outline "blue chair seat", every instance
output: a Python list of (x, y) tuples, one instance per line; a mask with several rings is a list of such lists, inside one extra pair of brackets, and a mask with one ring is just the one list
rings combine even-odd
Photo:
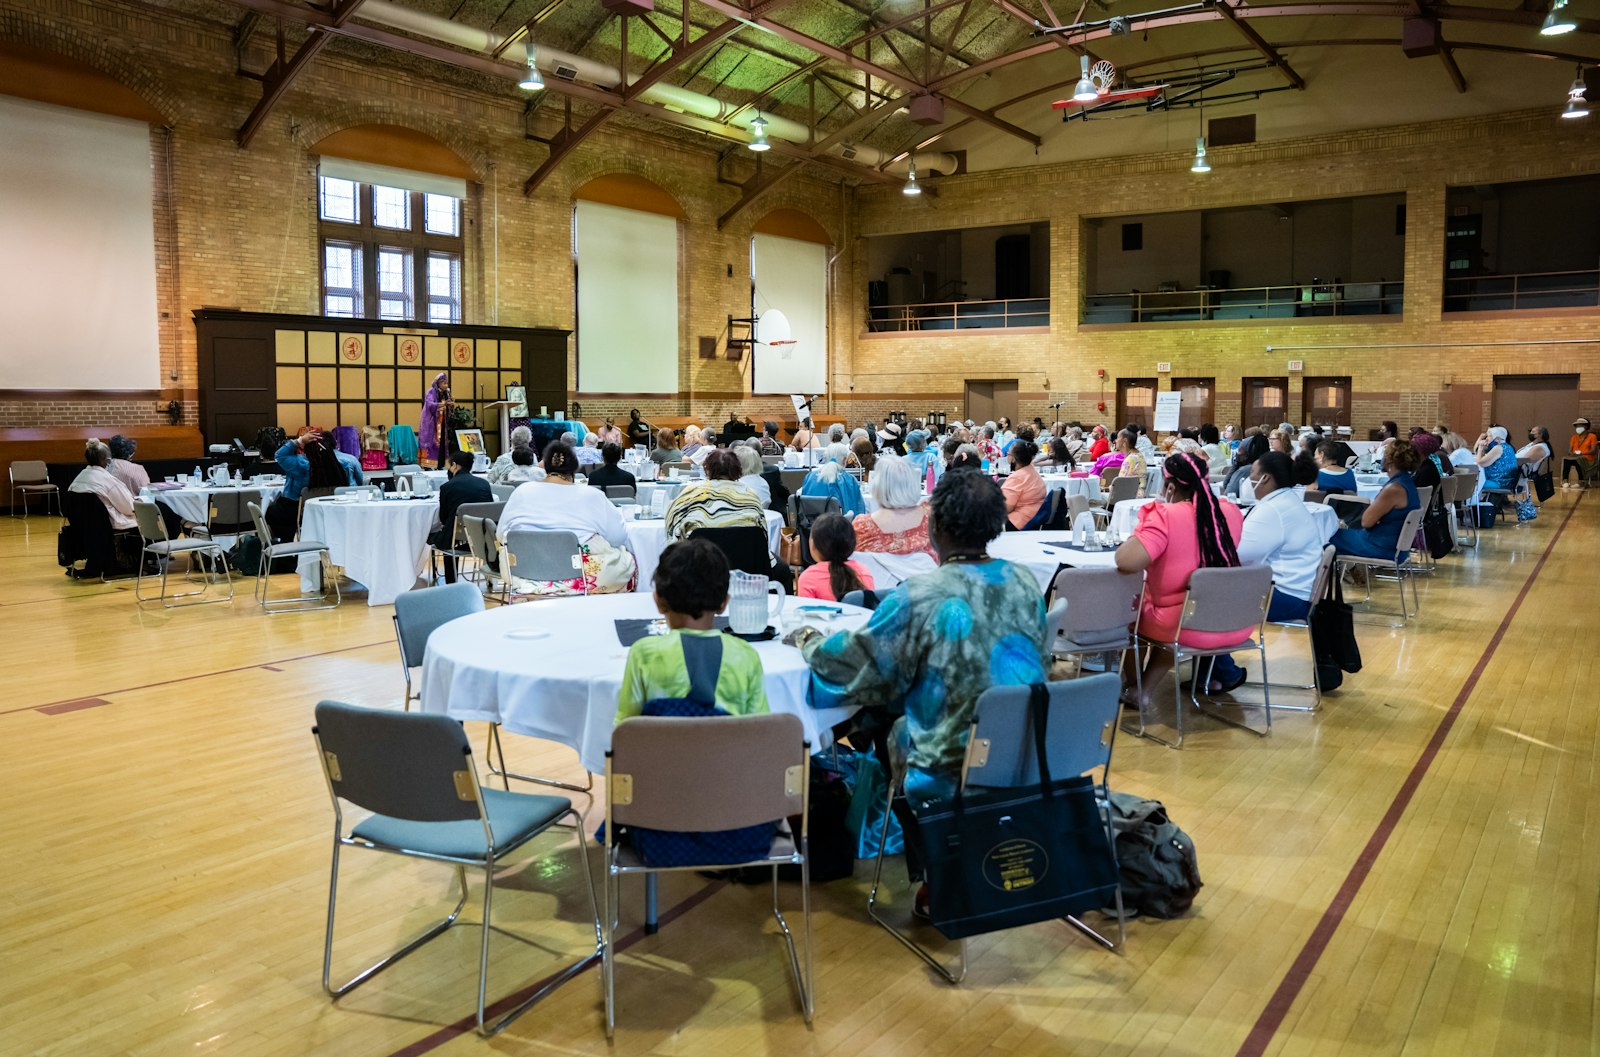
[[(484, 828), (479, 821), (416, 822), (374, 814), (351, 831), (352, 839), (367, 841), (384, 848), (405, 850), (430, 855), (483, 862), (485, 855)], [(497, 854), (514, 848), (549, 825), (572, 807), (570, 801), (562, 797), (515, 793), (482, 786), (482, 793), (496, 841)]]

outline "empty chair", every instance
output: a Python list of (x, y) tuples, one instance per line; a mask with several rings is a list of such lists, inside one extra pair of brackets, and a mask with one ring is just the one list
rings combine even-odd
[(401, 464), (393, 467), (392, 472), (397, 480), (401, 478), (424, 473), (423, 469), (420, 465), (414, 464)]
[(376, 485), (357, 485), (355, 486), (343, 486), (335, 487), (333, 492), (334, 496), (364, 496), (372, 500), (381, 501), (383, 497), (382, 489)]
[(509, 499), (518, 486), (514, 484), (491, 484), (491, 492), (495, 500), (502, 503)]
[[(630, 719), (617, 725), (606, 758), (605, 893), (603, 974), (608, 1038), (614, 1031), (616, 1018), (614, 927), (618, 916), (621, 877), (632, 874), (769, 866), (772, 871), (773, 915), (784, 939), (805, 1022), (810, 1023), (814, 1012), (808, 850), (809, 750), (798, 716), (776, 713), (736, 717), (670, 718), (643, 717)], [(756, 860), (675, 867), (650, 866), (628, 845), (616, 841), (619, 826), (635, 826), (668, 833), (717, 832), (780, 822), (767, 855)], [(799, 866), (803, 943), (803, 958), (779, 904), (778, 866)], [(784, 820), (794, 817), (801, 821), (797, 835)]]
[[(1115, 654), (1119, 669), (1128, 650), (1137, 648), (1133, 627), (1137, 622), (1144, 584), (1143, 573), (1123, 573), (1113, 569), (1078, 569), (1062, 566), (1054, 576), (1047, 593), (1046, 642), (1053, 656), (1078, 658)], [(1142, 696), (1142, 671), (1135, 664), (1136, 684)]]
[(1119, 501), (1137, 498), (1142, 481), (1139, 477), (1117, 476), (1110, 484), (1110, 493), (1106, 508), (1113, 509)]
[[(491, 518), (458, 513), (458, 518), (472, 558), (477, 562), (477, 567), (483, 574), (484, 588), (492, 598), (494, 589), (493, 580), (498, 579), (504, 581), (504, 575), (501, 569), (495, 522)], [(504, 602), (504, 585), (502, 582), (502, 597), (496, 600)]]
[(48, 516), (51, 496), (55, 499), (57, 516), (62, 516), (60, 493), (58, 486), (49, 482), (46, 464), (41, 460), (18, 460), (9, 465), (10, 501), (12, 516), (16, 516), (19, 494), (22, 500), (22, 515), (25, 519), (29, 513), (28, 500), (34, 496), (44, 496), (44, 511)]
[[(1390, 627), (1404, 627), (1413, 613), (1420, 613), (1420, 601), (1417, 594), (1414, 563), (1410, 562), (1410, 548), (1422, 522), (1424, 511), (1420, 506), (1408, 512), (1402, 524), (1394, 558), (1383, 558), (1341, 554), (1337, 558), (1337, 566), (1341, 575), (1346, 568), (1359, 566), (1368, 569), (1367, 592), (1363, 601), (1370, 602), (1373, 596), (1371, 590), (1372, 570), (1391, 571), (1395, 574), (1401, 608), (1401, 620), (1397, 623), (1389, 622)], [(1405, 583), (1409, 578), (1412, 588), (1412, 608), (1408, 612), (1405, 595)]]
[[(135, 517), (143, 543), (142, 554), (154, 557), (160, 570), (160, 592), (156, 598), (145, 597), (142, 592), (145, 562), (140, 560), (135, 593), (137, 603), (158, 601), (166, 608), (226, 601), (231, 603), (235, 590), (222, 547), (210, 539), (192, 538), (173, 540), (168, 538), (165, 525), (153, 500), (134, 499)], [(209, 572), (203, 572), (199, 589), (167, 595), (167, 582), (171, 559), (180, 554), (186, 555), (189, 560), (201, 559), (210, 565)], [(211, 577), (220, 572), (229, 586), (227, 596), (204, 598), (208, 591)], [(192, 598), (187, 603), (169, 600)]]
[[(275, 544), (259, 504), (249, 503), (247, 507), (262, 547), (254, 594), (261, 608), (268, 613), (336, 608), (342, 601), (336, 576), (331, 572), (331, 556), (327, 545), (318, 541), (297, 540)], [(276, 599), (268, 598), (272, 560), (279, 557), (298, 556), (315, 553), (321, 562), (323, 591), (318, 594)], [(333, 600), (331, 604), (327, 604), (327, 589), (332, 582)], [(320, 605), (305, 605), (312, 602), (325, 603)]]
[(609, 485), (604, 487), (606, 496), (612, 500), (636, 500), (637, 490), (634, 485)]
[(230, 489), (214, 491), (209, 496), (207, 523), (203, 526), (196, 525), (188, 528), (188, 533), (197, 538), (218, 540), (225, 545), (231, 545), (231, 541), (224, 542), (228, 536), (234, 536), (252, 529), (248, 506), (251, 502), (261, 505), (261, 493), (257, 490), (239, 490)]
[[(341, 997), (457, 924), (468, 895), (467, 868), (483, 870), (483, 896), (476, 1007), (477, 1031), (492, 1036), (542, 998), (586, 968), (602, 952), (600, 917), (594, 896), (582, 820), (565, 797), (513, 793), (482, 786), (462, 724), (443, 715), (405, 714), (326, 701), (317, 704), (313, 736), (334, 809), (334, 835), (322, 975), (323, 986), (332, 997)], [(491, 931), (504, 929), (491, 925), (495, 874), (503, 859), (564, 819), (572, 821), (595, 929), (595, 949), (549, 976), (535, 991), (492, 1022), (486, 1013)], [(345, 848), (357, 848), (452, 865), (461, 894), (450, 914), (393, 952), (338, 986), (331, 981), (341, 851)], [(371, 814), (346, 831), (343, 804), (347, 802)]]
[[(961, 789), (1023, 789), (1040, 783), (1038, 763), (1041, 754), (1053, 781), (1100, 771), (1095, 793), (1101, 801), (1109, 799), (1108, 776), (1119, 704), (1120, 676), (1104, 672), (1092, 677), (1034, 685), (993, 686), (980, 696), (974, 709), (960, 781)], [(1105, 881), (1102, 906), (1116, 907), (1118, 940), (1107, 939), (1074, 915), (1065, 920), (1106, 949), (1119, 950), (1125, 938), (1125, 914), (1117, 881), (1114, 837), (1107, 814), (1099, 811), (1104, 838), (1083, 849), (1081, 865)], [(967, 941), (960, 939), (958, 964), (951, 968), (881, 916), (877, 906), (891, 811), (886, 809), (867, 906), (868, 916), (952, 984), (960, 984), (967, 972)], [(1041, 690), (1047, 717), (1043, 746), (1035, 741), (1033, 715), (1036, 690)], [(901, 793), (903, 776), (896, 774), (889, 781), (888, 808)]]
[(504, 542), (506, 580), (512, 577), (537, 582), (563, 583), (577, 580), (583, 584), (580, 593), (588, 595), (587, 579), (583, 577), (583, 551), (576, 534), (569, 531), (551, 531), (519, 529), (508, 532)]
[(394, 605), (393, 621), (405, 680), (405, 709), (409, 710), (410, 703), (421, 695), (413, 692), (412, 669), (422, 666), (428, 637), (435, 629), (457, 618), (482, 611), (485, 607), (481, 592), (472, 584), (459, 582), (454, 584), (412, 590), (397, 596)]

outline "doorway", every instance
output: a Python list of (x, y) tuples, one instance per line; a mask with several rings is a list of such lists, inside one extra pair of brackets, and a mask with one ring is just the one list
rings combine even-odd
[(1180, 406), (1179, 429), (1196, 429), (1204, 423), (1212, 422), (1215, 387), (1213, 378), (1173, 378), (1170, 383), (1172, 390), (1180, 393)]
[(1305, 378), (1303, 389), (1303, 410), (1306, 423), (1327, 432), (1341, 426), (1351, 426), (1351, 380), (1349, 376)]
[(980, 425), (988, 421), (998, 421), (1001, 416), (1006, 416), (1014, 425), (1018, 415), (1018, 383), (1017, 379), (1001, 380), (970, 380), (965, 381), (965, 416)]
[(1242, 408), (1242, 420), (1239, 426), (1239, 434), (1249, 427), (1267, 424), (1274, 426), (1286, 419), (1288, 384), (1286, 376), (1273, 377), (1247, 377), (1243, 379)]
[(1113, 426), (1118, 429), (1129, 424), (1139, 424), (1148, 431), (1153, 430), (1154, 411), (1157, 380), (1153, 378), (1118, 378), (1117, 383), (1116, 416)]
[(1579, 414), (1578, 389), (1579, 376), (1575, 374), (1562, 375), (1498, 375), (1494, 377), (1493, 406), (1493, 422), (1507, 428), (1512, 447), (1520, 447), (1525, 443), (1529, 428), (1536, 425), (1544, 426), (1550, 429), (1553, 441), (1565, 436), (1571, 423)]

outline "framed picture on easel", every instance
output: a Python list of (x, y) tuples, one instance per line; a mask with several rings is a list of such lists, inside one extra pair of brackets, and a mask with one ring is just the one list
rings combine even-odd
[(528, 411), (526, 401), (526, 385), (508, 385), (506, 392), (506, 402), (512, 405), (509, 411), (509, 418), (528, 418)]

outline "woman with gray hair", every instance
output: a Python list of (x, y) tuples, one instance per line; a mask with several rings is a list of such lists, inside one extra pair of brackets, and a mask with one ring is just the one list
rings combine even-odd
[(866, 507), (858, 482), (845, 470), (845, 464), (851, 453), (843, 443), (828, 445), (821, 453), (822, 461), (806, 475), (799, 494), (803, 496), (831, 497), (838, 500), (843, 514), (849, 518), (866, 511)]
[(130, 530), (138, 528), (134, 513), (133, 494), (107, 467), (111, 460), (111, 453), (107, 445), (95, 438), (91, 438), (86, 445), (84, 454), (86, 465), (69, 486), (68, 491), (95, 495), (105, 507), (114, 530)]
[(519, 426), (510, 431), (511, 449), (498, 456), (487, 472), (488, 481), (492, 484), (507, 484), (507, 476), (513, 471), (513, 452), (520, 447), (531, 451), (532, 439), (531, 429), (526, 426)]
[(763, 508), (771, 508), (771, 492), (769, 484), (763, 477), (764, 464), (758, 448), (747, 444), (738, 444), (732, 449), (739, 460), (741, 472), (738, 483), (753, 491), (761, 501)]
[(877, 510), (857, 516), (854, 521), (858, 550), (897, 554), (924, 552), (933, 555), (928, 530), (928, 507), (922, 496), (923, 477), (908, 458), (885, 453), (879, 458), (870, 480)]

